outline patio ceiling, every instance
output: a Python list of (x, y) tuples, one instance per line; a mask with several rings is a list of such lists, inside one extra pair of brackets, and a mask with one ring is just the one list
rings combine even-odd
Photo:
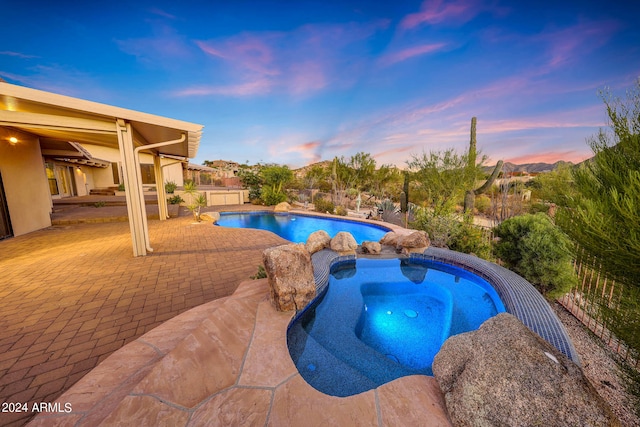
[(164, 154), (191, 158), (196, 156), (203, 126), (196, 124), (70, 97), (0, 82), (0, 126), (15, 128), (38, 136), (42, 139), (81, 142), (118, 148), (116, 121), (120, 119), (131, 124), (134, 134), (134, 142), (136, 146), (148, 145), (164, 141), (179, 139), (183, 133), (187, 135), (184, 143), (155, 148), (156, 154)]

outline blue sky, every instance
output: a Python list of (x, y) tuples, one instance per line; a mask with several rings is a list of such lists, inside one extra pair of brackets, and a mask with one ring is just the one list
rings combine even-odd
[(598, 91), (606, 87), (620, 97), (640, 76), (640, 1), (503, 1), (499, 0), (413, 1), (225, 1), (137, 2), (13, 1), (0, 0), (3, 22), (0, 32), (0, 76), (8, 82), (205, 125), (196, 163), (216, 159), (287, 164), (292, 167), (364, 151), (372, 154), (379, 164), (404, 165), (411, 155), (454, 147), (462, 152), (468, 148), (470, 118), (478, 116), (478, 146), (492, 163), (500, 159), (517, 163), (565, 160), (578, 162), (592, 154), (585, 140), (606, 124), (605, 110)]

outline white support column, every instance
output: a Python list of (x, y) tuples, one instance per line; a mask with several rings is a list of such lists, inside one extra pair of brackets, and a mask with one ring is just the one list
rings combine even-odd
[(136, 163), (135, 149), (133, 139), (133, 132), (130, 124), (119, 118), (116, 122), (119, 147), (122, 163), (125, 192), (134, 257), (147, 255), (146, 247), (146, 243), (148, 239), (146, 225), (143, 219), (146, 219), (146, 209), (143, 203), (144, 201), (141, 191), (142, 185), (140, 175), (138, 171), (139, 167)]
[(159, 219), (161, 220), (165, 220), (169, 218), (168, 212), (166, 194), (164, 183), (164, 179), (163, 172), (161, 165), (161, 160), (159, 156), (153, 155), (154, 163), (154, 170), (156, 183), (157, 203), (158, 201)]

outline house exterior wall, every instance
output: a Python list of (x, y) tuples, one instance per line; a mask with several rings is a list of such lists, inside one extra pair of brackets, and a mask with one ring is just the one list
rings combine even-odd
[[(89, 151), (94, 158), (108, 161), (113, 163), (115, 162), (120, 163), (121, 159), (120, 154), (118, 149), (88, 144), (82, 144), (83, 147)], [(172, 159), (161, 159), (161, 165), (169, 164), (163, 170), (164, 178), (165, 182), (170, 181), (174, 182), (179, 186), (183, 186), (183, 181), (182, 164)], [(101, 169), (103, 168), (91, 168), (92, 172), (92, 186), (89, 188), (104, 188), (116, 186), (113, 179), (113, 173), (111, 168)], [(148, 164), (153, 165), (153, 156), (146, 153), (140, 153), (140, 160), (141, 164)]]
[[(0, 127), (0, 169), (14, 236), (20, 235), (51, 226), (50, 212), (52, 204), (38, 137), (32, 135)], [(12, 144), (7, 140), (12, 136), (18, 138), (18, 143)]]

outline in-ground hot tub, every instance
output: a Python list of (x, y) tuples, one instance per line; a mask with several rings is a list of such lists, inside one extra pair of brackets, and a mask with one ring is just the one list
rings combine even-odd
[(332, 269), (329, 284), (322, 292), (291, 324), (288, 330), (288, 344), (291, 356), (301, 375), (311, 386), (327, 394), (344, 397), (364, 392), (403, 376), (419, 374), (432, 375), (431, 366), (436, 353), (449, 336), (477, 329), (484, 321), (505, 309), (497, 293), (486, 280), (462, 268), (423, 259), (395, 259), (360, 259), (339, 264)]

